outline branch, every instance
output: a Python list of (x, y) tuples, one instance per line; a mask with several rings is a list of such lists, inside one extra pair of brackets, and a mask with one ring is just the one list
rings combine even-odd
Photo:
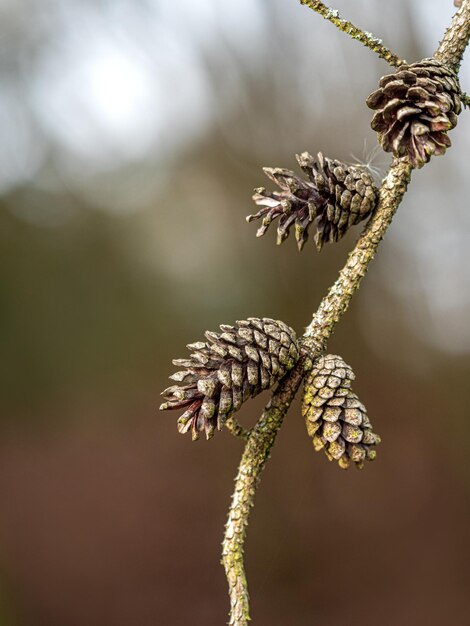
[[(391, 221), (406, 192), (412, 170), (408, 159), (394, 159), (380, 190), (379, 201), (376, 211), (356, 244), (338, 278), (327, 294), (302, 337), (303, 354), (296, 366), (278, 385), (255, 427), (250, 432), (237, 474), (223, 542), (222, 560), (228, 581), (231, 609), (229, 624), (233, 626), (247, 626), (249, 619), (249, 598), (243, 558), (245, 536), (257, 486), (280, 427), (307, 370), (311, 368), (313, 360), (325, 351), (327, 342), (335, 326), (347, 309), (364, 276)], [(462, 6), (456, 14), (435, 55), (437, 59), (458, 69), (470, 36), (470, 0), (463, 0)], [(305, 4), (372, 49), (392, 64), (401, 64), (399, 59), (379, 43), (374, 48), (368, 35), (340, 18), (337, 13), (327, 8), (322, 2), (311, 0), (300, 0)]]
[(411, 174), (411, 166), (404, 160), (395, 160), (381, 188), (378, 207), (350, 256), (337, 281), (323, 301), (303, 337), (304, 356), (293, 370), (280, 383), (258, 422), (251, 432), (244, 451), (237, 475), (223, 543), (222, 560), (228, 581), (231, 606), (231, 618), (229, 624), (237, 626), (246, 626), (249, 619), (249, 599), (243, 559), (243, 548), (250, 511), (253, 505), (256, 488), (260, 477), (275, 441), (277, 433), (301, 383), (305, 370), (311, 368), (312, 360), (323, 352), (335, 325), (347, 309), (350, 301), (366, 271), (371, 260), (405, 193)]
[(406, 191), (411, 175), (411, 167), (406, 159), (394, 159), (387, 176), (383, 181), (379, 194), (379, 202), (375, 213), (367, 225), (363, 233), (357, 242), (338, 278), (321, 303), (311, 322), (305, 332), (302, 343), (315, 356), (324, 351), (327, 341), (331, 335), (336, 324), (346, 311), (352, 297), (359, 287), (361, 281), (367, 271), (369, 264), (374, 257), (378, 246), (384, 235)]
[(443, 39), (434, 55), (436, 59), (453, 67), (456, 72), (458, 72), (464, 53), (469, 41), (470, 35), (470, 0), (463, 0), (462, 5), (454, 16), (451, 25), (446, 31)]
[(247, 440), (251, 432), (251, 429), (245, 429), (238, 421), (233, 415), (232, 417), (226, 420), (225, 425), (229, 432), (234, 436), (242, 439)]
[(303, 377), (302, 357), (296, 367), (281, 381), (249, 437), (240, 463), (225, 531), (222, 553), (222, 560), (228, 580), (231, 610), (229, 625), (246, 626), (249, 620), (249, 598), (243, 558), (243, 548), (250, 510), (253, 505), (256, 487), (284, 418)]
[(342, 19), (338, 11), (327, 7), (324, 3), (319, 0), (300, 0), (301, 4), (308, 6), (310, 8), (332, 23), (338, 28), (373, 51), (377, 54), (393, 67), (398, 67), (407, 62), (401, 59), (385, 46), (383, 44), (381, 39), (377, 38), (372, 34), (361, 29), (355, 26), (349, 21)]

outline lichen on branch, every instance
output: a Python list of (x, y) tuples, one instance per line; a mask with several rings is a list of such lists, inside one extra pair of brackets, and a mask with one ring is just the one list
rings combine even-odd
[(301, 4), (307, 6), (335, 25), (340, 30), (370, 49), (383, 59), (390, 65), (394, 67), (398, 67), (406, 62), (401, 59), (383, 44), (382, 40), (376, 37), (371, 33), (363, 30), (354, 25), (349, 21), (341, 18), (338, 10), (330, 8), (319, 0), (300, 0)]

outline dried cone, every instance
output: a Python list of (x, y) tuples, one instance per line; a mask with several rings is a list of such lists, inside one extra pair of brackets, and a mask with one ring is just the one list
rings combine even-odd
[(272, 221), (279, 218), (277, 233), (277, 243), (281, 244), (289, 235), (290, 229), (293, 225), (298, 246), (300, 251), (308, 239), (309, 231), (313, 224), (316, 231), (315, 238), (316, 245), (319, 251), (325, 243), (339, 241), (350, 227), (367, 218), (376, 206), (377, 200), (377, 190), (372, 177), (366, 166), (356, 165), (347, 165), (339, 161), (327, 158), (318, 152), (317, 161), (306, 152), (296, 157), (308, 180), (299, 177), (292, 171), (280, 168), (264, 168), (266, 175), (280, 187), (280, 191), (269, 192), (264, 188), (257, 188), (253, 198), (256, 204), (262, 207), (257, 213), (247, 217), (248, 222), (262, 218), (262, 224), (256, 233), (258, 237), (264, 235)]
[(433, 59), (424, 59), (418, 63), (400, 66), (396, 73), (385, 76), (380, 80), (380, 88), (369, 96), (367, 104), (370, 108), (377, 111), (374, 116), (371, 125), (378, 134), (380, 143), (385, 151), (391, 152), (398, 157), (408, 156), (412, 165), (418, 168), (422, 167), (433, 155), (442, 155), (451, 144), (447, 132), (457, 125), (457, 117), (461, 110), (461, 93), (457, 75), (451, 68)]
[(162, 393), (166, 401), (159, 409), (185, 409), (178, 421), (178, 429), (182, 434), (191, 431), (193, 440), (198, 439), (200, 432), (205, 432), (207, 440), (214, 434), (216, 427), (220, 430), (228, 417), (238, 410), (244, 401), (271, 387), (293, 367), (299, 357), (299, 348), (295, 332), (283, 322), (265, 318), (250, 318), (245, 321), (237, 321), (234, 326), (221, 325), (221, 333), (206, 331), (205, 336), (208, 341), (194, 343), (186, 346), (193, 351), (188, 359), (176, 359), (173, 364), (184, 369), (175, 373), (171, 378), (181, 384), (169, 387)]
[(376, 456), (375, 446), (380, 442), (379, 436), (374, 434), (364, 406), (352, 391), (351, 386), (355, 376), (351, 368), (339, 356), (328, 355), (319, 358), (315, 363), (305, 382), (302, 404), (302, 413), (305, 418), (308, 434), (312, 437), (315, 450), (324, 449), (329, 460), (337, 460), (341, 468), (346, 469), (353, 463), (362, 470), (365, 460), (373, 460)]

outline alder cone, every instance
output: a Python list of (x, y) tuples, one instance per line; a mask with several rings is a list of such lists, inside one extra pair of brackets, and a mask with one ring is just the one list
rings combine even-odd
[(262, 207), (257, 213), (247, 217), (248, 222), (262, 218), (262, 223), (257, 232), (257, 236), (264, 235), (272, 221), (278, 219), (277, 243), (281, 244), (289, 235), (292, 226), (295, 230), (295, 236), (300, 251), (308, 240), (310, 229), (314, 228), (316, 248), (320, 251), (324, 244), (335, 242), (342, 238), (349, 228), (368, 217), (377, 205), (378, 193), (373, 178), (366, 166), (350, 165), (325, 157), (319, 152), (316, 159), (307, 152), (295, 157), (308, 179), (301, 178), (293, 171), (282, 168), (263, 168), (266, 174), (281, 190), (269, 192), (263, 187), (256, 189), (253, 198), (256, 204)]
[(376, 112), (371, 123), (372, 128), (378, 133), (380, 142), (384, 150), (392, 153), (397, 157), (408, 156), (413, 167), (420, 168), (434, 155), (441, 155), (452, 145), (447, 133), (457, 125), (457, 115), (461, 112), (461, 91), (457, 75), (450, 67), (434, 59), (425, 59), (417, 63), (400, 66), (396, 73), (381, 77), (379, 89), (372, 93), (367, 100), (367, 105)]
[(355, 376), (350, 366), (345, 363), (341, 357), (334, 355), (325, 355), (316, 360), (313, 368), (305, 380), (302, 404), (302, 414), (306, 421), (307, 433), (312, 437), (315, 450), (324, 450), (329, 460), (336, 460), (341, 468), (346, 469), (352, 464), (362, 470), (365, 460), (374, 460), (376, 456), (375, 446), (380, 442), (380, 437), (372, 432), (372, 427), (365, 408), (351, 388)]
[(191, 431), (193, 440), (198, 439), (200, 431), (205, 433), (207, 439), (213, 436), (216, 428), (220, 430), (227, 419), (238, 410), (244, 401), (271, 387), (294, 366), (300, 356), (299, 345), (294, 330), (283, 322), (265, 318), (249, 318), (232, 325), (221, 325), (221, 333), (206, 331), (205, 336), (208, 341), (192, 343), (187, 346), (192, 352), (189, 358), (173, 360), (173, 364), (184, 369), (169, 377), (181, 384), (169, 387), (163, 393), (165, 400), (160, 409), (185, 409), (177, 423), (180, 434)]

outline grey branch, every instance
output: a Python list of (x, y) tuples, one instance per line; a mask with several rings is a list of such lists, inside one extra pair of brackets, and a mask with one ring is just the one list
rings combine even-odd
[[(337, 280), (324, 299), (302, 337), (303, 354), (294, 369), (279, 383), (256, 425), (249, 434), (239, 467), (224, 535), (222, 559), (228, 581), (231, 610), (229, 623), (234, 626), (247, 626), (249, 619), (249, 598), (243, 558), (244, 544), (250, 511), (253, 506), (256, 488), (280, 427), (306, 372), (311, 368), (313, 359), (325, 352), (327, 342), (335, 326), (347, 309), (352, 297), (357, 290), (397, 209), (403, 198), (410, 180), (412, 169), (407, 158), (394, 160), (381, 187), (378, 207), (350, 255)], [(463, 0), (435, 55), (440, 61), (458, 69), (470, 36), (470, 0)], [(365, 42), (366, 34), (340, 18), (336, 12), (329, 9), (321, 2), (308, 0), (302, 2), (378, 53), (392, 65), (402, 63), (399, 59), (379, 43), (374, 47)]]

